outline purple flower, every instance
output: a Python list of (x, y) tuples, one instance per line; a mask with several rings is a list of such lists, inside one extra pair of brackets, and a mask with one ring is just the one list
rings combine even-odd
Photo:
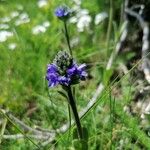
[(68, 86), (70, 81), (70, 78), (68, 78), (64, 76), (59, 75), (59, 73), (56, 65), (52, 64), (48, 64), (47, 69), (47, 73), (46, 78), (48, 81), (48, 86), (51, 87), (57, 86), (59, 84)]
[(47, 69), (47, 73), (46, 78), (48, 81), (48, 85), (49, 87), (53, 87), (57, 85), (59, 82), (58, 83), (58, 78), (57, 67), (53, 64), (48, 64)]
[(68, 57), (70, 56), (64, 51), (60, 51), (56, 56), (53, 63), (52, 64), (48, 64), (47, 69), (46, 79), (48, 80), (48, 86), (51, 87), (57, 86), (59, 84), (65, 86), (67, 86), (79, 83), (80, 80), (85, 80), (87, 76), (87, 74), (85, 70), (86, 66), (85, 64), (78, 65), (73, 59)]
[(56, 16), (61, 19), (67, 19), (70, 15), (71, 14), (71, 10), (66, 6), (60, 6), (56, 8), (55, 13)]
[(77, 71), (79, 75), (81, 80), (86, 80), (84, 79), (88, 76), (86, 70), (85, 72), (86, 64), (80, 64), (82, 65), (78, 66)]
[(70, 78), (75, 77), (77, 77), (81, 80), (85, 80), (85, 79), (87, 76), (87, 74), (85, 70), (86, 66), (85, 64), (82, 64), (78, 66), (75, 62), (67, 71), (67, 72), (70, 77)]
[(60, 76), (58, 79), (60, 84), (68, 86), (70, 82), (70, 78), (64, 76)]
[(56, 73), (57, 72), (57, 68), (56, 65), (52, 64), (48, 64), (47, 68), (47, 72), (50, 73)]
[(48, 85), (49, 87), (53, 87), (57, 85), (58, 85), (59, 81), (58, 83), (58, 78), (57, 74), (51, 73), (47, 75), (46, 78), (48, 81)]

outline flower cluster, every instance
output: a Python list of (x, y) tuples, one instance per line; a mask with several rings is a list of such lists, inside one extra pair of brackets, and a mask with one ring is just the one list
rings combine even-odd
[(85, 80), (87, 76), (87, 74), (85, 70), (86, 66), (85, 64), (78, 65), (69, 55), (69, 54), (64, 51), (60, 51), (56, 56), (52, 64), (48, 64), (47, 71), (46, 80), (47, 78), (49, 87), (53, 87), (59, 84), (65, 86), (67, 86), (79, 83), (80, 80)]
[(68, 19), (71, 13), (72, 13), (71, 9), (66, 6), (60, 6), (58, 7), (57, 7), (55, 11), (55, 15), (60, 19), (64, 20)]

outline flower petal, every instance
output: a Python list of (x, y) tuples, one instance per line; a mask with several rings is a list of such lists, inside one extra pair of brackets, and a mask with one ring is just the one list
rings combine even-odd
[(56, 73), (57, 71), (57, 67), (53, 64), (48, 64), (47, 69), (47, 73)]
[(68, 78), (64, 76), (60, 76), (58, 80), (60, 84), (64, 85), (62, 84), (66, 85), (69, 85), (70, 81), (70, 80), (69, 76)]
[(70, 76), (74, 75), (77, 69), (76, 67), (73, 67), (69, 69), (68, 68), (67, 72), (69, 76)]
[(49, 87), (53, 87), (57, 85), (58, 85), (58, 75), (53, 73), (48, 73), (50, 74), (47, 74), (46, 78), (48, 81), (48, 85)]
[(67, 6), (60, 6), (58, 7), (57, 7), (55, 11), (55, 15), (60, 18), (67, 17), (70, 15), (71, 11)]
[(85, 69), (86, 65), (85, 63), (83, 64), (80, 65), (80, 67), (79, 65), (77, 69), (80, 70), (81, 70)]

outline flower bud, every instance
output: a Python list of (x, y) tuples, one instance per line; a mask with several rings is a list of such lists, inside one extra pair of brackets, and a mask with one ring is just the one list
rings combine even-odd
[(70, 8), (64, 5), (65, 6), (60, 6), (56, 8), (55, 13), (55, 14), (59, 19), (63, 20), (67, 20), (70, 16), (72, 12)]

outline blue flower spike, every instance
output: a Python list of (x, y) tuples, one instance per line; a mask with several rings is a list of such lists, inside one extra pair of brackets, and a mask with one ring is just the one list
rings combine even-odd
[(84, 145), (88, 145), (84, 142), (83, 144), (82, 141), (84, 140), (84, 136), (83, 129), (81, 125), (80, 120), (77, 109), (74, 95), (73, 95), (71, 86), (75, 84), (78, 84), (81, 80), (85, 80), (87, 76), (87, 72), (85, 71), (86, 67), (86, 64), (84, 64), (78, 65), (74, 59), (65, 51), (59, 51), (51, 64), (48, 64), (47, 69), (46, 79), (48, 80), (48, 86), (50, 87), (54, 87), (58, 85), (61, 85), (64, 90), (66, 91), (67, 95), (68, 103), (69, 103), (71, 108), (74, 115), (75, 122), (77, 127), (77, 137), (78, 137), (81, 144)]
[(48, 86), (51, 87), (57, 86), (59, 84), (64, 86), (68, 86), (79, 83), (81, 80), (85, 80), (87, 76), (88, 76), (86, 70), (85, 72), (86, 66), (86, 64), (84, 64), (78, 65), (66, 51), (60, 51), (56, 56), (52, 64), (48, 64), (47, 69), (46, 79), (48, 80)]

